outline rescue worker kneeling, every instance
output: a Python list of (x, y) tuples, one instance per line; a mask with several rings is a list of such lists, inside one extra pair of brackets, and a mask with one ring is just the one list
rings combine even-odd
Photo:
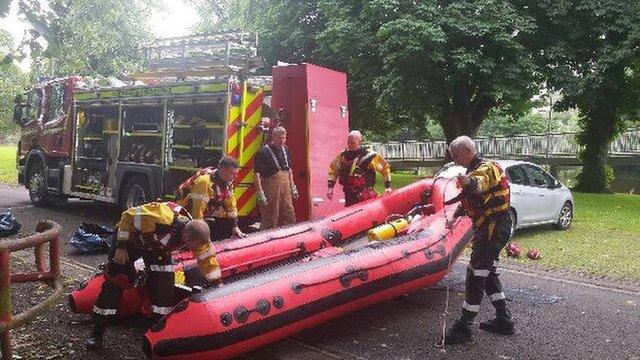
[(238, 212), (236, 202), (233, 193), (232, 183), (239, 173), (239, 165), (236, 159), (224, 155), (219, 162), (217, 168), (204, 168), (182, 183), (177, 190), (180, 198), (177, 203), (187, 209), (192, 215), (194, 219), (203, 219), (210, 225), (211, 237), (213, 241), (229, 238), (233, 236), (242, 237), (246, 236), (238, 227)]
[[(496, 312), (496, 318), (479, 324), (482, 330), (504, 335), (514, 334), (514, 325), (506, 303), (501, 283), (498, 276), (497, 268), (500, 252), (509, 240), (511, 232), (511, 219), (508, 213), (510, 205), (510, 189), (506, 175), (497, 163), (483, 159), (478, 155), (474, 141), (466, 136), (460, 136), (451, 142), (449, 150), (455, 162), (467, 168), (467, 174), (458, 176), (458, 184), (462, 191), (460, 197), (462, 206), (457, 213), (465, 212), (473, 220), (475, 232), (470, 260), (467, 270), (465, 286), (466, 296), (462, 306), (462, 316), (454, 325), (445, 339), (448, 344), (464, 343), (472, 340), (471, 325), (479, 311), (484, 291), (491, 300)], [(454, 203), (457, 198), (446, 203)]]
[(190, 220), (190, 216), (182, 207), (172, 203), (150, 203), (129, 209), (123, 213), (117, 227), (117, 237), (105, 271), (106, 280), (103, 285), (94, 307), (94, 328), (86, 343), (89, 349), (101, 348), (103, 335), (107, 324), (116, 316), (121, 299), (124, 290), (133, 286), (136, 276), (134, 263), (138, 258), (143, 258), (148, 275), (147, 282), (154, 322), (170, 312), (174, 303), (174, 287), (175, 277), (171, 253), (185, 245), (193, 252), (202, 275), (214, 285), (219, 285), (221, 280), (221, 270), (211, 243), (208, 224), (201, 220)]

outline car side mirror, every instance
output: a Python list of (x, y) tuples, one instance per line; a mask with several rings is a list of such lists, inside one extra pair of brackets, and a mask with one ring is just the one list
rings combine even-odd
[(552, 189), (556, 189), (561, 187), (562, 186), (561, 182), (556, 179), (555, 179), (553, 183), (550, 187)]

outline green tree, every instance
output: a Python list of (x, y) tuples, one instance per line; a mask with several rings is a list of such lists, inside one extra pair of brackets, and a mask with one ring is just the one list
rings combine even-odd
[(200, 21), (196, 24), (195, 29), (198, 33), (205, 33), (232, 30), (245, 30), (257, 34), (259, 39), (260, 53), (269, 65), (275, 65), (277, 61), (292, 62), (313, 62), (318, 63), (324, 60), (315, 56), (317, 47), (316, 37), (327, 26), (324, 16), (318, 12), (318, 0), (190, 0), (196, 6), (200, 15)]
[(520, 117), (514, 118), (497, 110), (493, 110), (488, 116), (481, 126), (478, 132), (478, 136), (482, 137), (501, 136), (527, 135), (552, 133), (569, 132), (573, 132), (578, 130), (578, 119), (576, 114), (572, 112), (553, 112), (550, 120), (547, 114), (541, 114), (534, 112), (530, 112)]
[[(23, 91), (26, 84), (27, 77), (13, 62), (13, 40), (9, 33), (0, 29), (0, 136), (5, 136), (10, 135), (16, 132), (18, 128), (13, 122), (13, 112), (15, 96)], [(0, 139), (1, 141), (6, 139)]]
[(351, 120), (353, 125), (381, 133), (395, 128), (426, 129), (430, 118), (442, 125), (448, 140), (460, 134), (476, 135), (480, 125), (491, 109), (500, 107), (512, 113), (520, 113), (527, 108), (530, 98), (536, 91), (535, 66), (521, 40), (536, 29), (533, 20), (507, 0), (455, 1), (429, 0), (416, 2), (391, 0), (312, 0), (304, 1), (282, 0), (255, 0), (221, 1), (200, 1), (203, 18), (201, 29), (214, 30), (241, 28), (256, 31), (260, 36), (260, 51), (272, 65), (276, 60), (313, 62), (348, 72)]
[(614, 171), (606, 165), (606, 157), (610, 143), (629, 121), (637, 119), (640, 107), (640, 3), (636, 0), (544, 0), (533, 2), (522, 0), (539, 24), (538, 31), (531, 39), (531, 47), (538, 49), (534, 52), (551, 88), (562, 89), (564, 98), (558, 105), (559, 109), (580, 108), (580, 122), (582, 129), (577, 141), (585, 147), (580, 156), (584, 165), (578, 179), (577, 189), (589, 192), (609, 192)]
[(535, 65), (522, 40), (535, 31), (535, 24), (532, 18), (510, 1), (497, 0), (465, 1), (430, 0), (417, 2), (388, 0), (369, 1), (353, 0), (323, 0), (321, 6), (328, 21), (327, 29), (321, 34), (321, 45), (332, 53), (342, 55), (352, 77), (364, 77), (371, 87), (367, 94), (374, 95), (376, 105), (382, 112), (406, 123), (424, 124), (427, 119), (434, 119), (442, 126), (447, 141), (463, 134), (474, 136), (489, 112), (497, 107), (514, 114), (522, 113), (529, 105), (529, 100), (537, 91)]
[[(54, 59), (47, 64), (54, 63), (55, 75), (96, 75), (111, 76), (134, 70), (142, 58), (141, 46), (151, 39), (151, 33), (147, 22), (152, 6), (156, 5), (157, 0), (52, 0), (48, 2), (50, 11), (43, 9), (39, 0), (20, 0), (20, 9), (34, 29), (30, 37), (24, 40), (30, 46), (32, 58)], [(47, 46), (43, 48), (37, 40), (39, 38), (46, 40)]]

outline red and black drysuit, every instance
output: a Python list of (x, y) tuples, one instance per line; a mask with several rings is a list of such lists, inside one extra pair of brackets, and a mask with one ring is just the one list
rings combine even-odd
[(342, 185), (345, 196), (345, 206), (349, 206), (378, 196), (374, 190), (376, 171), (383, 176), (385, 188), (390, 189), (391, 185), (390, 167), (387, 161), (374, 151), (366, 147), (361, 147), (355, 150), (346, 149), (339, 153), (337, 157), (330, 164), (328, 175), (328, 188), (332, 189), (335, 185), (336, 181)]
[(505, 173), (497, 163), (476, 156), (468, 168), (467, 175), (470, 179), (470, 183), (462, 188), (461, 195), (446, 203), (452, 203), (460, 199), (465, 212), (473, 220), (475, 231), (470, 262), (467, 268), (466, 283), (466, 296), (462, 306), (462, 322), (471, 323), (479, 311), (483, 293), (487, 294), (496, 310), (496, 318), (510, 319), (497, 269), (500, 251), (508, 243), (511, 232), (511, 219), (508, 214), (510, 203), (510, 187)]
[[(106, 279), (94, 306), (93, 312), (98, 322), (103, 324), (116, 315), (124, 289), (132, 287), (136, 278), (135, 261), (141, 257), (144, 261), (148, 276), (147, 287), (154, 317), (159, 318), (170, 312), (174, 303), (174, 290), (175, 278), (174, 267), (171, 253), (185, 245), (181, 235), (182, 230), (189, 219), (189, 215), (182, 207), (172, 203), (151, 203), (127, 209), (122, 215), (118, 227), (116, 243), (109, 256), (109, 262), (105, 271)], [(207, 241), (193, 251), (200, 271), (205, 278), (213, 283), (220, 283), (221, 271), (212, 244)], [(113, 258), (116, 249), (123, 249), (128, 252), (129, 260), (125, 265), (114, 263)]]

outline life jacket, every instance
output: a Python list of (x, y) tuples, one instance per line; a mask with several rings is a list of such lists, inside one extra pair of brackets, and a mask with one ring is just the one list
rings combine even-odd
[[(500, 181), (483, 193), (473, 190), (463, 190), (462, 195), (462, 204), (468, 215), (473, 221), (476, 228), (480, 228), (487, 223), (491, 223), (507, 213), (510, 205), (510, 189), (507, 177), (503, 169), (496, 162), (489, 162), (499, 170), (500, 176)], [(477, 170), (480, 165), (488, 161), (479, 159), (476, 164), (466, 174), (470, 174)]]
[(176, 195), (181, 198), (186, 197), (190, 192), (191, 188), (198, 177), (205, 174), (214, 175), (217, 169), (212, 167), (209, 167), (201, 169), (192, 176), (181, 183), (178, 187)]
[(229, 218), (237, 218), (237, 210), (227, 211), (228, 208), (235, 208), (235, 206), (230, 206), (233, 202), (233, 193), (230, 187), (221, 186), (215, 181), (213, 176), (211, 176), (213, 187), (214, 196), (212, 196), (207, 206), (206, 217)]
[(205, 212), (203, 217), (232, 218), (237, 217), (237, 210), (227, 211), (230, 208), (235, 209), (235, 204), (233, 198), (233, 191), (231, 186), (220, 183), (217, 179), (217, 174), (219, 170), (215, 168), (203, 168), (191, 177), (183, 182), (178, 188), (177, 195), (180, 197), (179, 204), (193, 210), (192, 207), (192, 197), (202, 197), (197, 194), (191, 194), (193, 186), (197, 178), (204, 175), (208, 175), (212, 194), (208, 198)]
[[(129, 239), (140, 248), (157, 253), (168, 254), (184, 245), (181, 237), (181, 233), (185, 225), (191, 218), (189, 213), (181, 206), (171, 202), (153, 203), (146, 204), (127, 210), (121, 221), (127, 221), (135, 227), (129, 230)], [(119, 231), (123, 228), (119, 225)], [(129, 218), (125, 220), (124, 216)]]
[(368, 187), (372, 187), (375, 183), (375, 171), (370, 169), (368, 166), (377, 154), (372, 150), (363, 147), (353, 151), (348, 150), (343, 150), (340, 160), (340, 168), (338, 176), (339, 183), (347, 190), (360, 190)]

